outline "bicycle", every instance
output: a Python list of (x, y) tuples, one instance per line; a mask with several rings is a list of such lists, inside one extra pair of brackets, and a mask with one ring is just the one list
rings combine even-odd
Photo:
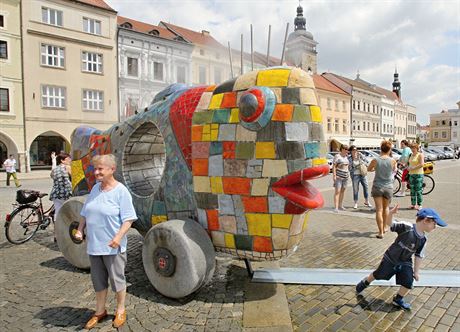
[(21, 244), (30, 240), (36, 233), (39, 229), (44, 230), (54, 221), (55, 214), (54, 203), (50, 208), (45, 211), (43, 207), (42, 198), (48, 194), (32, 190), (18, 190), (16, 194), (16, 203), (13, 203), (14, 209), (11, 213), (6, 215), (5, 225), (5, 234), (8, 241), (14, 244)]
[[(431, 163), (426, 163), (424, 166), (424, 174), (422, 188), (422, 195), (428, 195), (434, 190), (435, 186), (435, 180), (429, 175), (426, 173), (432, 173), (433, 171), (433, 164)], [(400, 191), (402, 182), (402, 175), (403, 169), (399, 167), (398, 167), (394, 178), (393, 187), (393, 195), (395, 195)], [(410, 184), (408, 180), (406, 183), (407, 189), (410, 189)]]

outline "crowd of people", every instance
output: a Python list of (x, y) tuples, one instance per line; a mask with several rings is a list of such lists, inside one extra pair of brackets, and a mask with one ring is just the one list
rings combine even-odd
[[(417, 142), (410, 143), (405, 139), (401, 143), (402, 154), (398, 162), (392, 157), (392, 141), (382, 141), (380, 148), (380, 155), (367, 164), (366, 160), (354, 145), (349, 146), (342, 144), (339, 153), (335, 155), (333, 162), (332, 169), (334, 192), (334, 212), (338, 213), (342, 210), (346, 210), (343, 201), (349, 178), (351, 180), (353, 193), (354, 209), (358, 209), (359, 193), (360, 187), (362, 187), (365, 207), (373, 208), (368, 196), (372, 196), (374, 202), (378, 232), (376, 237), (381, 239), (390, 227), (384, 223), (387, 217), (391, 200), (393, 196), (393, 182), (398, 166), (402, 171), (402, 183), (401, 190), (395, 195), (401, 197), (405, 196), (406, 183), (409, 183), (411, 199), (410, 209), (421, 210), (423, 201), (422, 191), (423, 187), (423, 174), (424, 157)], [(369, 192), (368, 172), (376, 172)]]

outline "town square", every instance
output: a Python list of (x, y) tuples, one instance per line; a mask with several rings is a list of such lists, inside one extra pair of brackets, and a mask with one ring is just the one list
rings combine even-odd
[(458, 249), (460, 186), (460, 123), (458, 31), (459, 6), (457, 1), (370, 2), (236, 1), (229, 1), (3, 0), (0, 9), (0, 156), (2, 167), (0, 187), (0, 215), (5, 228), (1, 234), (0, 321), (7, 331), (71, 331), (75, 330), (176, 331), (452, 331), (460, 329), (460, 283)]

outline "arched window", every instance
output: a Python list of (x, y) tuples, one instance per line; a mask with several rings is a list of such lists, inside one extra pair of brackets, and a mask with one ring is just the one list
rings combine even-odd
[(149, 34), (155, 36), (159, 36), (160, 34), (160, 32), (156, 29), (152, 29), (154, 30), (149, 31)]
[(133, 28), (132, 24), (128, 22), (125, 22), (120, 25), (120, 26), (127, 29), (131, 29)]

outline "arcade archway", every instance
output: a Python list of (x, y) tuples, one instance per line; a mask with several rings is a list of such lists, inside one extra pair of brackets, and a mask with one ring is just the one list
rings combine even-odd
[(0, 169), (3, 162), (3, 161), (7, 159), (9, 154), (13, 154), (16, 159), (18, 159), (18, 149), (15, 143), (10, 137), (5, 134), (1, 132), (0, 133)]
[(66, 152), (70, 152), (70, 144), (67, 140), (57, 133), (52, 131), (48, 131), (36, 137), (30, 146), (29, 152), (30, 156), (30, 163), (31, 169), (45, 169), (50, 168), (52, 164), (51, 159), (51, 152), (56, 152), (57, 154), (62, 151)]

